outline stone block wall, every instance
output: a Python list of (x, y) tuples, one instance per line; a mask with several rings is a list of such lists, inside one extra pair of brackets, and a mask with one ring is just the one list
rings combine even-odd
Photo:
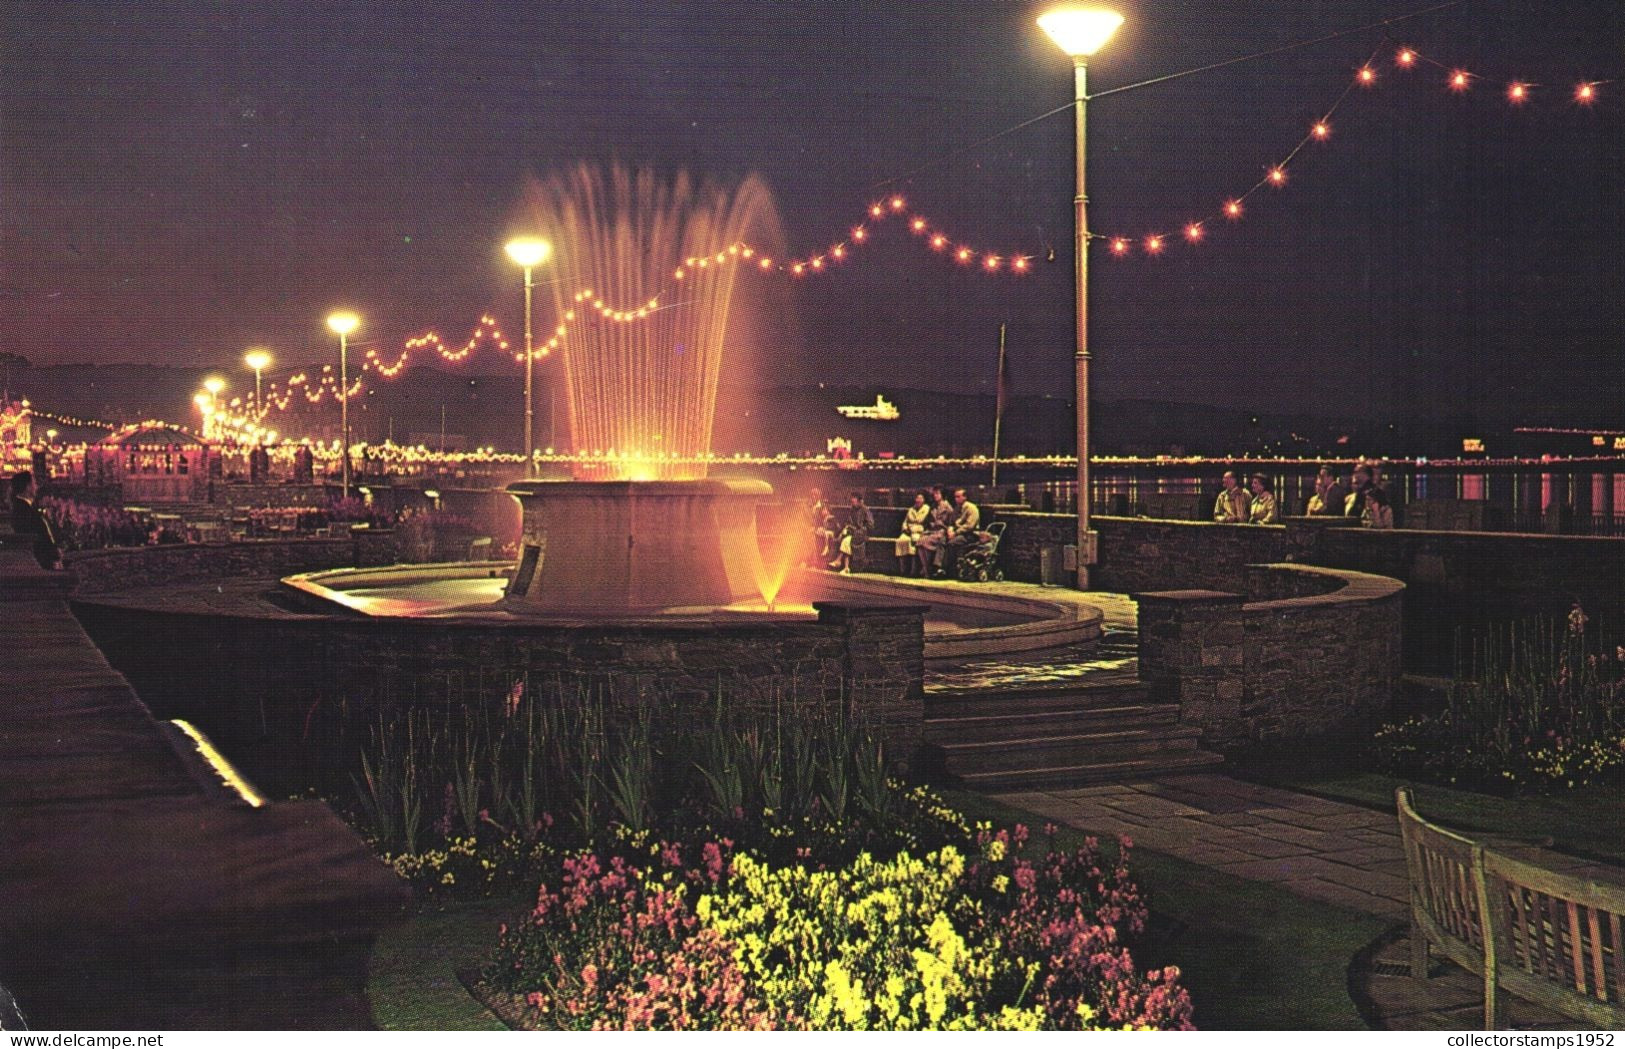
[(65, 558), (78, 579), (76, 594), (87, 595), (118, 592), (148, 586), (217, 579), (224, 580), (256, 576), (274, 577), (341, 567), (365, 567), (398, 563), (400, 556), (395, 533), (388, 530), (363, 530), (346, 537), (122, 547), (72, 553)]
[[(335, 768), (345, 767), (383, 717), (408, 706), (451, 715), (476, 704), (498, 707), (514, 694), (586, 693), (622, 704), (659, 696), (664, 718), (708, 717), (719, 695), (728, 703), (769, 710), (785, 704), (843, 702), (873, 723), (895, 757), (907, 764), (920, 742), (923, 713), (923, 607), (823, 602), (818, 619), (697, 621), (657, 624), (487, 622), (357, 617), (337, 610), (313, 612), (263, 600), (278, 576), (350, 560), (338, 547), (345, 539), (109, 551), (97, 561), (96, 589), (78, 593), (74, 608), (87, 631), (161, 718), (183, 717), (200, 725), (270, 789), (332, 783)], [(184, 580), (194, 585), (121, 594), (116, 590)], [(214, 578), (231, 583), (231, 592), (215, 595)]]
[(1240, 594), (1208, 590), (1168, 591), (1138, 594), (1140, 674), (1155, 701), (1180, 703), (1181, 721), (1202, 727), (1205, 744), (1221, 748), (1252, 742), (1318, 738), (1357, 738), (1372, 729), (1392, 702), (1401, 677), (1402, 586), (1392, 579), (1279, 564), (1249, 571), (1249, 589), (1264, 595), (1295, 595), (1252, 601)]

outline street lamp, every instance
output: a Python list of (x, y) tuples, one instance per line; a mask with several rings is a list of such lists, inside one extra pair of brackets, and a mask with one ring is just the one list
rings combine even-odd
[(524, 380), (524, 451), (527, 479), (535, 476), (533, 429), (533, 376), (534, 366), (532, 312), (532, 269), (546, 260), (551, 251), (551, 246), (546, 240), (522, 236), (507, 243), (504, 249), (512, 261), (523, 268), (524, 280), (525, 365)]
[(1075, 354), (1078, 536), (1077, 541), (1077, 588), (1088, 589), (1089, 566), (1097, 562), (1095, 536), (1089, 526), (1090, 509), (1088, 424), (1089, 370), (1087, 290), (1088, 229), (1086, 215), (1086, 60), (1102, 47), (1125, 20), (1119, 13), (1095, 7), (1065, 6), (1051, 10), (1038, 18), (1038, 26), (1073, 60), (1075, 92), (1075, 308), (1076, 344)]
[(261, 372), (270, 364), (272, 359), (269, 353), (262, 349), (253, 349), (244, 356), (245, 363), (255, 372), (255, 395), (254, 402), (256, 414), (263, 414), (263, 407), (261, 385)]
[(340, 376), (339, 397), (341, 409), (341, 462), (342, 496), (345, 500), (349, 499), (351, 483), (351, 466), (349, 457), (350, 439), (348, 416), (347, 337), (359, 326), (360, 318), (354, 312), (340, 311), (328, 315), (327, 326), (340, 337)]

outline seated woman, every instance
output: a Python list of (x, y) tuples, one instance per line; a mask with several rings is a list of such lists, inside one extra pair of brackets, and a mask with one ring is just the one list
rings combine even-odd
[(850, 497), (847, 525), (841, 530), (837, 557), (828, 563), (830, 568), (838, 568), (841, 575), (850, 575), (854, 556), (860, 563), (863, 558), (863, 550), (874, 524), (873, 514), (864, 503), (861, 493), (853, 493)]
[(894, 545), (894, 554), (898, 562), (899, 575), (911, 576), (917, 563), (917, 545), (924, 532), (933, 511), (922, 491), (915, 495), (913, 504), (906, 512), (899, 535)]

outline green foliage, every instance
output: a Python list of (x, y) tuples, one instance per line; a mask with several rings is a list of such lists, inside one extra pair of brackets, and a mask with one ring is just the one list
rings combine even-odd
[(1625, 646), (1609, 650), (1578, 605), (1565, 620), (1521, 621), (1478, 633), (1458, 646), (1457, 672), (1440, 710), (1384, 726), (1375, 736), (1376, 750), (1388, 769), (1492, 787), (1514, 788), (1528, 785), (1565, 788), (1625, 780)]

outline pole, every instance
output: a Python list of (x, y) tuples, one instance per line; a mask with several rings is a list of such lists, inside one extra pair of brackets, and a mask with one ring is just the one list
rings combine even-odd
[(1086, 61), (1082, 56), (1075, 57), (1075, 112), (1076, 182), (1075, 205), (1076, 347), (1075, 354), (1077, 479), (1077, 587), (1087, 591), (1089, 584), (1089, 566), (1095, 562), (1094, 536), (1090, 529), (1089, 444), (1089, 372), (1087, 278), (1088, 229), (1086, 213)]
[(350, 434), (348, 416), (347, 345), (347, 334), (341, 331), (341, 372), (340, 391), (341, 417), (341, 462), (342, 496), (346, 501), (350, 497), (351, 481), (351, 466), (349, 458)]
[(524, 270), (525, 358), (524, 407), (525, 415), (524, 436), (525, 478), (536, 477), (533, 435), (533, 379), (534, 365), (532, 319), (532, 268), (525, 265)]
[(999, 341), (996, 386), (996, 408), (992, 455), (991, 487), (997, 489), (1002, 415), (1006, 395), (1005, 382), (1006, 325), (1001, 323), (999, 331)]

